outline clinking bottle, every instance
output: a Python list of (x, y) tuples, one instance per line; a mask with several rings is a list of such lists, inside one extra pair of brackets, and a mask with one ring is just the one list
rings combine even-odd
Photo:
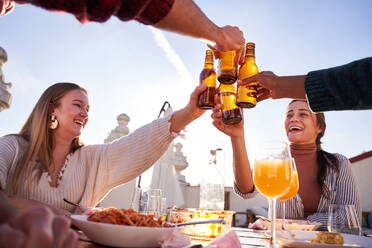
[[(242, 108), (253, 108), (256, 106), (257, 98), (257, 86), (258, 86), (257, 82), (253, 82), (249, 84), (242, 86), (238, 84), (237, 93), (237, 105)], [(258, 68), (255, 62), (255, 43), (249, 41), (246, 45), (245, 61), (241, 67), (240, 67), (239, 71), (238, 80), (242, 80), (252, 76), (258, 73)]]
[(235, 89), (234, 85), (230, 85), (220, 84), (218, 91), (219, 91), (220, 100), (222, 113), (222, 120), (224, 124), (229, 125), (233, 125), (239, 123), (242, 119), (242, 114), (241, 110), (236, 104), (236, 98)]
[(221, 148), (209, 151), (211, 154), (211, 158), (209, 162), (209, 166), (206, 174), (202, 178), (200, 186), (200, 203), (199, 207), (202, 209), (206, 209), (223, 210), (224, 208), (224, 180), (222, 175), (219, 171), (217, 167), (217, 162), (216, 155), (217, 151), (222, 150)]
[(214, 68), (213, 54), (212, 50), (207, 50), (205, 60), (204, 67), (200, 74), (200, 85), (205, 84), (207, 85), (207, 89), (200, 94), (198, 100), (198, 107), (202, 109), (212, 109), (215, 105), (214, 101), (214, 97), (216, 93), (216, 74)]
[(237, 80), (238, 74), (237, 66), (234, 61), (235, 59), (236, 52), (234, 51), (229, 51), (225, 52), (220, 52), (220, 57), (218, 69), (218, 76), (217, 78), (220, 83), (225, 84), (233, 84)]

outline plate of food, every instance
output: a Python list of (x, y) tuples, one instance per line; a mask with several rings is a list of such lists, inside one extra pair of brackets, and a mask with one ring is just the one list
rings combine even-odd
[[(310, 221), (306, 220), (286, 219), (285, 222), (285, 229), (288, 230), (295, 230), (310, 231), (314, 231), (321, 226), (321, 222)], [(251, 227), (253, 228), (262, 229), (268, 229), (268, 231), (271, 227), (271, 222), (269, 219), (265, 218), (261, 218), (255, 222)], [(283, 223), (281, 219), (276, 219), (276, 229), (278, 230), (282, 230), (282, 223)]]
[(341, 233), (337, 233), (314, 231), (305, 231), (287, 230), (283, 231), (277, 231), (277, 244), (287, 247), (301, 247), (321, 248), (319, 247), (328, 248), (341, 248), (372, 247), (372, 238), (355, 235)]
[(89, 216), (85, 215), (72, 215), (71, 217), (73, 224), (82, 230), (88, 238), (97, 243), (115, 247), (160, 247), (162, 242), (163, 242), (171, 237), (176, 227), (170, 225), (160, 219), (156, 220), (150, 215), (141, 214), (131, 209), (127, 210), (122, 209), (108, 208), (96, 212)]

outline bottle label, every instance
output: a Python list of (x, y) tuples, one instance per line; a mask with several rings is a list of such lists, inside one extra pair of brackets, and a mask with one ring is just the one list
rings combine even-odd
[(221, 52), (220, 55), (220, 62), (219, 64), (220, 68), (218, 69), (223, 70), (232, 70), (234, 69), (234, 65), (235, 51), (229, 51), (225, 52)]
[(208, 78), (203, 79), (202, 84), (208, 85), (206, 86), (208, 87), (214, 87), (212, 88), (216, 87), (216, 75), (217, 74), (213, 73), (212, 74), (207, 77)]
[(232, 110), (238, 108), (238, 106), (236, 104), (236, 98), (235, 94), (231, 94), (229, 95), (221, 95), (220, 98), (221, 104), (222, 106), (222, 110), (225, 111)]

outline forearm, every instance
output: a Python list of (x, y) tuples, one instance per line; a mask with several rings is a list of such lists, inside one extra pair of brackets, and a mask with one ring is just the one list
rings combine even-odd
[(188, 108), (186, 107), (184, 108), (173, 113), (173, 114), (170, 121), (171, 121), (170, 131), (173, 132), (179, 133), (182, 130), (190, 123), (197, 118), (199, 117)]
[(244, 194), (245, 193), (252, 192), (254, 188), (253, 180), (250, 166), (246, 150), (245, 142), (244, 137), (244, 132), (243, 136), (231, 137), (231, 140), (233, 152), (233, 170), (236, 184), (240, 192)]
[(278, 98), (283, 98), (302, 99), (306, 99), (306, 96), (304, 84), (306, 76), (304, 75), (299, 75), (295, 76), (279, 76), (276, 81), (277, 85), (276, 86), (277, 94)]
[(208, 41), (212, 44), (217, 43), (223, 43), (219, 41), (225, 38), (224, 32), (208, 18), (192, 0), (175, 0), (172, 8), (166, 17), (153, 26), (167, 31), (174, 32), (185, 35), (204, 40)]

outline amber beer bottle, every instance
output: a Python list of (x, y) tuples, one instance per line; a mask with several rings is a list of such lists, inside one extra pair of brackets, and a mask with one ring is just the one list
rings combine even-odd
[(222, 119), (224, 124), (229, 125), (233, 125), (239, 123), (242, 119), (242, 114), (241, 110), (236, 104), (236, 100), (235, 89), (234, 85), (232, 85), (220, 84), (219, 88), (219, 92), (220, 100), (222, 107)]
[[(238, 85), (237, 94), (237, 105), (242, 108), (252, 108), (256, 106), (257, 96), (257, 82), (254, 82), (247, 85), (242, 86)], [(255, 62), (255, 44), (252, 42), (247, 42), (246, 47), (245, 60), (243, 64), (240, 68), (238, 78), (240, 80), (250, 77), (258, 73), (258, 68)]]
[(204, 68), (201, 72), (200, 75), (200, 85), (205, 84), (207, 85), (207, 89), (200, 94), (198, 100), (198, 107), (202, 109), (212, 109), (214, 106), (214, 97), (216, 93), (216, 74), (214, 69), (213, 58), (213, 54), (212, 50), (207, 50), (205, 59)]
[(237, 66), (234, 62), (235, 56), (236, 51), (229, 51), (225, 52), (220, 52), (220, 57), (218, 71), (218, 76), (217, 78), (220, 83), (225, 84), (234, 84), (237, 79), (237, 71), (238, 73)]

